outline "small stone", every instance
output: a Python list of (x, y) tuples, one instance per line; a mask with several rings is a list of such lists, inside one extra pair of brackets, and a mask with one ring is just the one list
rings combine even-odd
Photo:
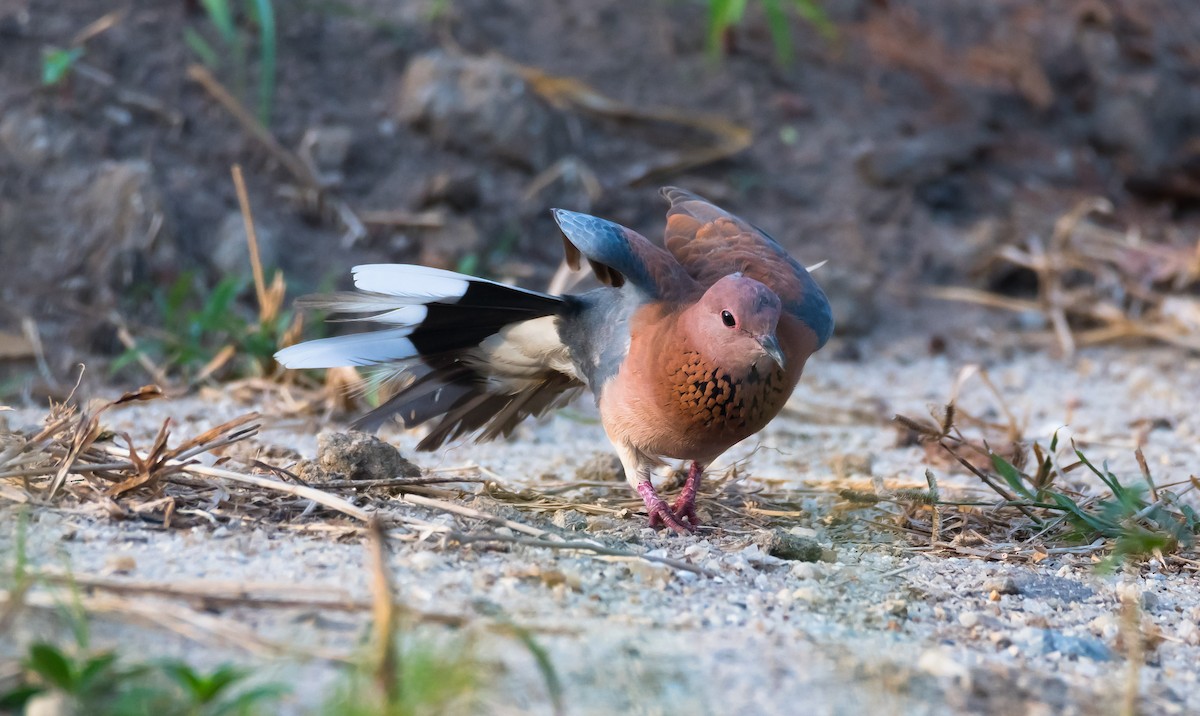
[(961, 626), (969, 629), (978, 625), (980, 621), (980, 615), (976, 612), (966, 611), (968, 612), (963, 612), (958, 615), (958, 621)]
[(463, 212), (476, 208), (480, 204), (481, 192), (478, 175), (474, 173), (453, 174), (446, 172), (440, 172), (432, 177), (423, 189), (419, 202), (422, 209), (440, 205), (448, 206), (456, 211)]
[(991, 580), (985, 583), (983, 589), (987, 592), (996, 592), (1001, 595), (1010, 595), (1019, 594), (1020, 590), (1015, 581), (1010, 577), (1007, 576)]
[(658, 563), (639, 560), (633, 560), (627, 564), (636, 581), (653, 586), (665, 586), (672, 580), (673, 570), (668, 566)]
[(302, 152), (307, 153), (319, 171), (325, 173), (341, 172), (353, 145), (354, 135), (352, 128), (342, 125), (308, 128), (301, 141)]
[(316, 470), (309, 470), (303, 477), (318, 482), (336, 479), (365, 480), (401, 477), (417, 477), (421, 475), (420, 468), (403, 457), (395, 447), (370, 434), (356, 431), (345, 433), (321, 433), (318, 437), (318, 454), (315, 462)]
[[(252, 268), (244, 219), (241, 212), (228, 212), (217, 226), (213, 234), (208, 255), (210, 264), (216, 273), (222, 276), (251, 276)], [(266, 270), (279, 265), (279, 251), (278, 232), (260, 218), (256, 217), (254, 227), (260, 262)]]
[(811, 604), (821, 601), (821, 595), (818, 589), (814, 587), (801, 587), (792, 591), (792, 596), (795, 601), (803, 602)]
[(10, 109), (5, 112), (3, 121), (0, 121), (0, 154), (5, 154), (29, 170), (45, 170), (47, 164), (68, 154), (74, 141), (73, 134), (51, 128), (44, 116), (22, 109)]
[(112, 555), (106, 559), (105, 565), (103, 573), (109, 575), (126, 575), (131, 573), (136, 570), (137, 566), (136, 559), (129, 555)]
[(54, 690), (34, 695), (25, 705), (23, 713), (27, 716), (74, 716), (80, 712), (73, 699), (63, 691)]
[(442, 560), (437, 554), (431, 551), (422, 551), (412, 554), (407, 561), (409, 567), (415, 571), (421, 572), (429, 570), (439, 564)]
[(409, 64), (403, 79), (396, 112), (398, 118), (431, 135), (434, 139), (467, 152), (482, 151), (532, 169), (543, 169), (569, 152), (570, 136), (565, 117), (543, 101), (520, 73), (510, 65), (492, 58), (457, 56), (441, 51), (434, 51), (414, 58)]
[(482, 233), (474, 222), (466, 217), (453, 216), (446, 219), (442, 226), (421, 231), (419, 241), (420, 251), (418, 259), (419, 263), (437, 268), (454, 269), (463, 257), (478, 251), (482, 243)]
[(1141, 597), (1142, 607), (1148, 611), (1154, 611), (1160, 606), (1160, 599), (1157, 593), (1148, 590), (1143, 592)]
[(575, 472), (575, 480), (584, 482), (624, 481), (623, 467), (618, 457), (610, 452), (597, 452), (580, 465)]
[(820, 545), (814, 540), (810, 538), (797, 537), (781, 529), (763, 530), (756, 533), (754, 539), (756, 545), (767, 554), (780, 559), (807, 562), (814, 562), (822, 559), (823, 551)]
[(586, 529), (587, 525), (587, 521), (585, 517), (575, 510), (569, 509), (563, 509), (555, 512), (552, 518), (552, 523), (558, 528), (571, 531), (580, 531)]
[(884, 614), (903, 618), (908, 616), (908, 602), (901, 599), (891, 599), (882, 603), (881, 608)]
[(944, 647), (936, 647), (922, 652), (917, 665), (920, 670), (935, 677), (959, 680), (965, 680), (969, 678), (969, 669), (954, 652)]
[(1183, 642), (1191, 646), (1195, 646), (1200, 645), (1200, 627), (1195, 622), (1188, 620), (1182, 620), (1177, 627), (1177, 636)]
[(805, 580), (810, 580), (817, 579), (822, 575), (818, 568), (814, 563), (806, 562), (797, 562), (792, 565), (791, 571), (792, 575), (798, 579)]
[(1118, 618), (1113, 613), (1106, 613), (1097, 617), (1089, 622), (1088, 627), (1091, 632), (1096, 635), (1107, 640), (1112, 639), (1118, 634), (1119, 630)]
[(843, 479), (869, 477), (873, 475), (873, 458), (871, 454), (855, 453), (848, 453), (844, 454), (836, 454), (829, 458), (828, 462), (830, 467), (838, 478)]
[(752, 565), (758, 566), (778, 564), (780, 558), (767, 553), (757, 544), (752, 544), (738, 552), (739, 556)]

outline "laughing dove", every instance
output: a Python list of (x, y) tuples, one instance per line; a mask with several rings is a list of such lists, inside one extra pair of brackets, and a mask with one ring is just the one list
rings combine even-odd
[[(307, 305), (388, 326), (382, 330), (310, 341), (283, 349), (275, 356), (287, 369), (377, 365), (406, 383), (391, 399), (355, 423), (371, 431), (394, 415), (408, 428), (433, 422), (417, 449), (430, 450), (470, 432), (481, 442), (509, 433), (520, 421), (566, 403), (585, 386), (594, 394), (602, 423), (623, 464), (627, 480), (644, 501), (651, 524), (689, 533), (696, 527), (695, 500), (704, 468), (734, 444), (760, 431), (783, 407), (799, 380), (807, 358), (826, 343), (834, 328), (829, 302), (806, 269), (764, 232), (686, 190), (667, 187), (661, 193), (670, 203), (663, 249), (630, 229), (600, 218), (558, 209), (553, 214), (563, 234), (568, 264), (577, 269), (585, 256), (603, 287), (578, 295), (549, 295), (447, 271), (415, 265), (362, 265), (353, 270), (356, 292), (301, 299)], [(651, 469), (666, 457), (692, 461), (684, 487), (674, 504), (668, 506), (651, 485)]]

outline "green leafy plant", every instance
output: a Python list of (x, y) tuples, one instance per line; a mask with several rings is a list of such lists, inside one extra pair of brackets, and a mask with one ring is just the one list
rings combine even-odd
[[(1105, 463), (1098, 467), (1072, 442), (1066, 461), (1059, 457), (1060, 441), (1056, 431), (1045, 450), (1038, 442), (1031, 445), (1032, 461), (1010, 459), (991, 450), (985, 442), (981, 446), (965, 438), (953, 423), (954, 409), (948, 406), (945, 418), (932, 424), (897, 415), (898, 422), (921, 435), (923, 440), (937, 443), (1004, 500), (999, 507), (1018, 511), (1028, 522), (1027, 532), (1041, 538), (1088, 543), (1101, 539), (1111, 543), (1112, 551), (1102, 566), (1108, 570), (1127, 557), (1145, 557), (1159, 552), (1166, 554), (1193, 548), (1200, 533), (1200, 518), (1195, 509), (1181, 499), (1183, 494), (1200, 487), (1200, 480), (1194, 477), (1168, 486), (1156, 486), (1140, 449), (1134, 453), (1142, 470), (1140, 478), (1121, 480)], [(1084, 469), (1098, 479), (1104, 491), (1098, 492), (1065, 484), (1067, 475)], [(936, 502), (938, 506), (980, 505), (987, 503)], [(985, 457), (988, 470), (972, 457)], [(1166, 488), (1183, 486), (1178, 492)], [(1018, 466), (1030, 461), (1029, 469)]]
[(38, 695), (58, 691), (77, 704), (101, 709), (115, 703), (124, 684), (140, 675), (145, 670), (138, 668), (123, 669), (116, 664), (116, 655), (110, 652), (74, 657), (55, 646), (47, 643), (35, 643), (29, 647), (23, 666), (29, 678), (14, 690), (0, 698), (0, 704), (15, 708), (23, 705)]
[(56, 86), (64, 82), (74, 68), (77, 62), (82, 58), (84, 51), (82, 47), (73, 47), (68, 49), (50, 48), (44, 51), (42, 59), (42, 84), (47, 87)]
[[(790, 62), (794, 53), (788, 14), (790, 9), (818, 30), (823, 37), (830, 39), (836, 38), (836, 28), (817, 0), (760, 0), (772, 39), (777, 60), (782, 64)], [(744, 21), (750, 0), (707, 0), (709, 17), (707, 43), (709, 52), (715, 57), (720, 56), (724, 49), (729, 32)]]
[(265, 321), (251, 319), (237, 302), (239, 295), (248, 288), (249, 279), (230, 276), (222, 280), (210, 291), (203, 292), (193, 274), (184, 274), (164, 292), (156, 292), (151, 296), (159, 315), (160, 328), (113, 362), (110, 371), (116, 372), (133, 362), (143, 351), (170, 369), (182, 371), (186, 376), (193, 377), (200, 371), (210, 375), (224, 365), (229, 364), (234, 375), (262, 374), (271, 364), (273, 355), (282, 337), (293, 324), (294, 314), (284, 310)]
[(139, 712), (169, 716), (246, 716), (253, 714), (270, 712), (265, 707), (279, 699), (288, 690), (281, 685), (273, 684), (245, 687), (250, 672), (232, 665), (221, 665), (206, 674), (181, 661), (167, 661), (158, 665), (157, 671), (163, 678), (148, 687), (135, 692), (130, 700), (140, 707)]
[[(184, 41), (204, 64), (216, 71), (225, 69), (226, 62), (222, 58), (228, 54), (234, 87), (240, 96), (246, 96), (248, 81), (246, 41), (237, 23), (233, 0), (201, 0), (216, 40), (220, 46), (220, 51), (196, 29), (189, 27), (184, 30)], [(257, 94), (258, 118), (265, 125), (269, 126), (276, 81), (277, 43), (275, 13), (271, 0), (246, 0), (244, 16), (257, 30), (259, 53), (259, 65)]]
[(201, 672), (182, 662), (124, 665), (114, 651), (90, 653), (85, 650), (76, 655), (52, 644), (40, 642), (30, 646), (23, 662), (24, 677), (19, 685), (0, 697), (0, 710), (22, 709), (38, 696), (58, 696), (88, 714), (119, 716), (130, 714), (154, 714), (160, 716), (243, 716), (272, 712), (265, 707), (279, 699), (285, 691), (283, 687), (270, 684), (246, 688), (241, 686), (250, 674), (233, 666), (222, 665), (210, 673)]
[[(1054, 461), (1058, 446), (1057, 433), (1051, 440), (1048, 452), (1035, 445), (1035, 469), (1030, 473), (1023, 472), (1006, 459), (993, 453), (991, 457), (993, 467), (1006, 485), (1030, 506), (1058, 514), (1070, 528), (1065, 537), (1086, 541), (1102, 538), (1114, 542), (1113, 560), (1119, 560), (1125, 556), (1147, 556), (1157, 550), (1166, 552), (1191, 547), (1200, 531), (1200, 520), (1192, 507), (1180, 501), (1178, 495), (1168, 490), (1154, 490), (1147, 470), (1142, 479), (1125, 483), (1104, 464), (1099, 469), (1074, 444), (1071, 449), (1078, 462), (1060, 468)], [(1084, 467), (1098, 478), (1109, 494), (1087, 497), (1057, 486), (1055, 477)]]
[(469, 713), (476, 710), (479, 692), (484, 683), (487, 666), (475, 658), (470, 642), (460, 640), (441, 644), (409, 633), (395, 647), (394, 672), (383, 676), (392, 684), (385, 688), (373, 688), (372, 682), (381, 680), (373, 665), (366, 663), (349, 674), (344, 682), (324, 705), (322, 713), (332, 716), (413, 716), (429, 714), (454, 714)]

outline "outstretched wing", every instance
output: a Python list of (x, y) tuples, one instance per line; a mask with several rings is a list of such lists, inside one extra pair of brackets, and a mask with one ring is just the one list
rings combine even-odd
[(779, 296), (786, 311), (808, 325), (818, 337), (818, 348), (827, 341), (833, 330), (833, 321), (827, 297), (805, 268), (765, 232), (692, 193), (675, 187), (664, 187), (660, 193), (670, 202), (665, 239), (667, 249), (701, 286), (709, 286), (725, 276), (739, 272), (768, 286)]
[(582, 257), (586, 257), (596, 277), (606, 285), (620, 288), (626, 281), (652, 299), (676, 300), (695, 295), (699, 289), (697, 282), (675, 257), (636, 232), (613, 222), (589, 215), (555, 208), (553, 214), (563, 234), (567, 263), (572, 269), (579, 270)]

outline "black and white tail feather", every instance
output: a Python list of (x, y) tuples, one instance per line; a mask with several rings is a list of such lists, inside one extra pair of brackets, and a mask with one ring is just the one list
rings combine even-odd
[(583, 387), (567, 349), (558, 335), (558, 317), (569, 309), (565, 299), (448, 271), (417, 265), (373, 264), (352, 269), (357, 291), (302, 298), (298, 305), (350, 316), (341, 320), (374, 322), (388, 327), (375, 331), (315, 340), (281, 349), (275, 357), (286, 368), (325, 368), (341, 366), (377, 366), (385, 380), (400, 380), (403, 387), (386, 402), (354, 423), (355, 428), (373, 431), (394, 415), (410, 428), (441, 417), (417, 448), (428, 451), (460, 436), (478, 431), (478, 442), (508, 434), (525, 416), (539, 415), (570, 400)]

